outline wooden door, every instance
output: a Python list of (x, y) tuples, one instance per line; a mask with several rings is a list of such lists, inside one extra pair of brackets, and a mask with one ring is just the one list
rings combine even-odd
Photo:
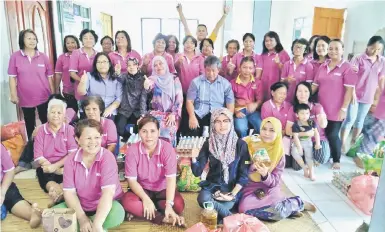
[(107, 35), (113, 38), (113, 34), (112, 21), (112, 16), (104, 13), (101, 13), (100, 18), (101, 16), (102, 27), (103, 33), (102, 37)]
[(344, 23), (344, 19), (345, 9), (337, 9), (327, 8), (315, 7), (314, 12), (313, 27), (312, 34), (315, 35), (325, 35), (331, 38), (338, 38), (340, 39), (342, 35), (342, 31)]

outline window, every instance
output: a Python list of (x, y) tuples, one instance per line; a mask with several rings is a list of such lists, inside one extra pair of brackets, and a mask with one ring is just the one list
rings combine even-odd
[[(141, 27), (142, 37), (141, 35), (142, 43), (142, 53), (143, 55), (152, 51), (153, 51), (153, 47), (152, 42), (155, 36), (160, 32), (165, 35), (175, 35), (181, 43), (181, 42), (185, 36), (184, 29), (183, 25), (179, 19), (175, 18), (164, 19), (160, 18), (141, 18)], [(198, 19), (188, 19), (187, 22), (191, 31), (194, 31), (198, 24)], [(180, 51), (184, 50), (182, 45), (180, 45)]]
[(312, 28), (311, 19), (309, 18), (301, 17), (303, 18), (298, 18), (294, 19), (293, 36), (293, 42), (295, 39), (304, 38), (310, 38), (312, 34), (311, 30)]

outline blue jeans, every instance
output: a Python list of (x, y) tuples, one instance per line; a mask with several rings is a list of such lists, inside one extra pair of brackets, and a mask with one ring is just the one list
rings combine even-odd
[(236, 131), (242, 138), (247, 136), (248, 134), (248, 128), (249, 130), (248, 123), (249, 123), (252, 125), (254, 130), (259, 134), (260, 130), (260, 126), (262, 121), (261, 119), (261, 115), (259, 111), (255, 111), (254, 113), (247, 113), (247, 111), (246, 109), (242, 109), (241, 112), (247, 116), (243, 118), (235, 118), (234, 121), (235, 129)]
[(342, 128), (343, 130), (347, 130), (349, 133), (352, 127), (359, 129), (362, 129), (364, 124), (365, 118), (370, 110), (371, 104), (362, 103), (356, 102), (356, 104), (351, 104), (349, 105), (346, 118), (343, 123)]
[(197, 200), (199, 205), (203, 208), (203, 204), (206, 202), (212, 202), (214, 206), (214, 209), (218, 212), (219, 218), (218, 216), (218, 220), (222, 219), (225, 217), (232, 215), (231, 209), (232, 209), (235, 203), (235, 200), (227, 202), (223, 201), (216, 201), (213, 197), (212, 195), (217, 191), (215, 190), (202, 189), (199, 193)]

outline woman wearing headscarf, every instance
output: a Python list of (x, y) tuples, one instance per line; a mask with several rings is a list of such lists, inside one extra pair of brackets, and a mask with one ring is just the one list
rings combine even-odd
[(212, 113), (210, 123), (210, 135), (208, 140), (203, 145), (200, 151), (193, 150), (192, 166), (192, 171), (195, 176), (200, 176), (209, 161), (209, 170), (205, 181), (199, 183), (202, 189), (198, 196), (198, 204), (202, 207), (205, 202), (212, 202), (214, 207), (218, 212), (219, 216), (219, 220), (232, 214), (231, 210), (240, 197), (239, 191), (247, 184), (248, 180), (249, 154), (247, 144), (242, 139), (238, 138), (234, 128), (233, 117), (233, 113), (225, 108), (217, 108)]
[(262, 121), (260, 132), (260, 141), (248, 143), (249, 149), (251, 155), (262, 150), (267, 152), (270, 162), (252, 162), (249, 168), (249, 182), (242, 190), (242, 198), (239, 205), (239, 212), (254, 216), (260, 219), (277, 221), (292, 216), (298, 216), (302, 215), (301, 211), (306, 210), (314, 212), (316, 210), (315, 206), (308, 202), (304, 201), (298, 196), (287, 198), (281, 195), (281, 178), (285, 165), (285, 159), (282, 138), (282, 126), (280, 121), (273, 117), (268, 117)]
[(160, 122), (160, 137), (162, 137), (170, 140), (174, 147), (176, 146), (176, 134), (181, 116), (181, 112), (183, 103), (183, 96), (182, 87), (179, 78), (170, 72), (166, 60), (161, 56), (155, 56), (152, 61), (152, 75), (148, 78), (145, 77), (144, 87), (147, 91), (151, 91), (153, 96), (151, 102), (150, 108), (151, 108), (150, 114), (157, 118)]

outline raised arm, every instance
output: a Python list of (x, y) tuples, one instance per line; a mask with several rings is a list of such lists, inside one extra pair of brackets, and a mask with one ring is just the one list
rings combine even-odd
[(192, 34), (188, 26), (188, 24), (186, 19), (183, 13), (182, 6), (182, 5), (180, 2), (177, 6), (177, 10), (179, 15), (179, 17), (184, 27), (185, 35), (192, 35)]
[(212, 38), (214, 42), (216, 40), (211, 37), (213, 37), (217, 38), (216, 37), (218, 34), (219, 30), (224, 24), (227, 16), (230, 10), (230, 8), (225, 6), (224, 8), (224, 12), (222, 16), (218, 22), (217, 23), (210, 36), (211, 40)]

